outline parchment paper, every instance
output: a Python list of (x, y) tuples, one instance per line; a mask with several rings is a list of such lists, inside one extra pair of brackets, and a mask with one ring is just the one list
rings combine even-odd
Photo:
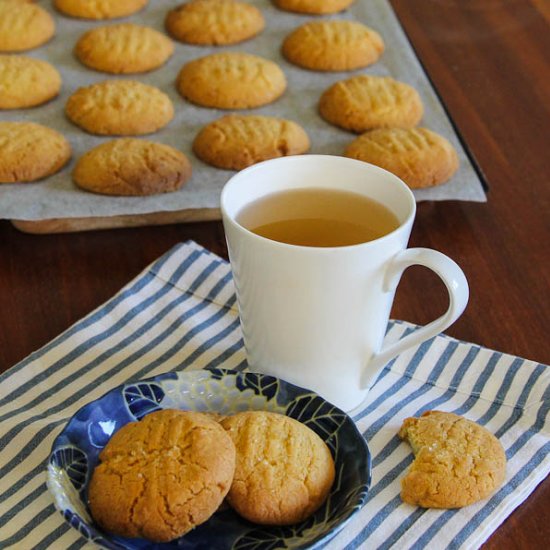
[[(380, 61), (366, 70), (343, 73), (318, 73), (300, 69), (285, 61), (280, 53), (281, 41), (291, 30), (312, 18), (277, 10), (269, 0), (248, 0), (263, 11), (267, 24), (262, 34), (242, 44), (221, 48), (189, 46), (177, 43), (174, 55), (164, 67), (150, 73), (121, 77), (89, 70), (79, 63), (72, 54), (74, 45), (83, 32), (95, 27), (111, 23), (78, 20), (65, 17), (55, 11), (49, 2), (40, 2), (55, 18), (58, 32), (52, 42), (25, 55), (50, 61), (57, 67), (63, 77), (63, 88), (59, 97), (46, 105), (31, 109), (0, 112), (0, 120), (25, 120), (45, 124), (63, 133), (73, 146), (73, 160), (60, 173), (40, 182), (28, 184), (0, 184), (0, 218), (31, 220), (59, 218), (119, 215), (218, 207), (220, 192), (224, 184), (234, 173), (209, 167), (197, 159), (191, 151), (192, 140), (201, 127), (223, 115), (225, 111), (196, 107), (181, 98), (175, 88), (175, 79), (182, 65), (192, 59), (222, 50), (254, 53), (277, 62), (285, 72), (288, 80), (288, 89), (282, 98), (271, 105), (244, 112), (278, 116), (292, 119), (304, 126), (312, 141), (311, 153), (340, 155), (356, 135), (336, 128), (323, 121), (317, 113), (317, 103), (322, 92), (335, 81), (363, 72), (380, 75), (388, 75), (411, 84), (419, 91), (425, 105), (425, 115), (421, 124), (446, 136), (459, 151), (460, 169), (450, 182), (439, 187), (415, 192), (417, 200), (439, 200), (454, 199), (482, 202), (486, 200), (481, 183), (466, 155), (444, 111), (387, 0), (359, 0), (346, 12), (332, 17), (358, 20), (377, 30), (384, 38), (386, 49)], [(109, 139), (86, 134), (64, 117), (64, 106), (68, 97), (79, 87), (102, 81), (109, 78), (130, 78), (157, 86), (170, 96), (176, 109), (176, 116), (169, 126), (146, 138), (172, 145), (188, 155), (193, 165), (193, 176), (186, 186), (178, 192), (143, 198), (115, 198), (92, 194), (78, 189), (71, 181), (71, 173), (76, 160), (89, 149)], [(144, 11), (122, 20), (148, 25), (162, 31), (166, 12), (181, 2), (173, 0), (152, 0)]]

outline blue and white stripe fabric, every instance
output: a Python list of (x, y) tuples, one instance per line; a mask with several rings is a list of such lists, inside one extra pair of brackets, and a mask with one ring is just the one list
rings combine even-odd
[[(550, 402), (550, 367), (486, 349), (441, 335), (402, 355), (386, 366), (371, 391), (370, 405), (354, 419), (367, 440), (373, 456), (373, 483), (366, 506), (327, 547), (331, 549), (380, 548), (475, 548), (481, 545), (506, 517), (534, 490), (550, 471), (550, 444), (548, 414)], [(190, 241), (175, 247), (121, 290), (115, 297), (0, 377), (0, 549), (79, 549), (88, 544), (64, 522), (54, 506), (45, 484), (46, 460), (53, 440), (70, 417), (86, 403), (97, 398), (116, 385), (168, 371), (219, 366), (242, 370), (246, 364), (229, 264)], [(398, 439), (397, 432), (403, 419), (430, 409), (452, 411), (483, 424), (500, 438), (509, 459), (505, 485), (486, 501), (458, 510), (423, 510), (400, 502), (400, 479), (413, 458), (410, 447)], [(414, 326), (401, 322), (391, 322), (386, 337), (394, 341), (412, 330)]]

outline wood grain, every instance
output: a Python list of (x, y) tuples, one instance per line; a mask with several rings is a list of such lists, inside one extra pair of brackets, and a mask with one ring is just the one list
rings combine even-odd
[[(464, 269), (471, 285), (471, 300), (466, 312), (447, 333), (462, 339), (550, 364), (550, 339), (548, 333), (550, 302), (550, 202), (548, 138), (550, 98), (548, 3), (537, 0), (391, 0), (394, 7), (428, 73), (488, 182), (489, 203), (435, 202), (420, 204), (410, 245), (433, 247), (453, 257)], [(0, 370), (6, 369), (52, 339), (111, 296), (155, 259), (179, 242), (190, 239), (227, 258), (222, 225), (217, 222), (130, 228), (67, 234), (35, 235), (22, 233), (6, 221), (0, 223)], [(546, 480), (519, 509), (512, 514), (484, 546), (488, 549), (533, 549), (546, 547), (550, 538), (550, 480)], [(437, 277), (422, 268), (409, 269), (398, 290), (393, 316), (423, 324), (440, 314), (446, 307), (446, 293)]]

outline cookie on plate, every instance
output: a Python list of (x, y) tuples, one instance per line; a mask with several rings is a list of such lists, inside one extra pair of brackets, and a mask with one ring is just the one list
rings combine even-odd
[(168, 409), (151, 413), (140, 421), (127, 424), (114, 434), (100, 454), (100, 463), (94, 470), (89, 486), (89, 500), (92, 516), (106, 531), (127, 537), (140, 537), (159, 542), (167, 542), (183, 535), (208, 519), (218, 508), (231, 485), (235, 463), (235, 447), (220, 424), (200, 413)]
[(148, 0), (54, 0), (54, 5), (56, 9), (62, 13), (71, 17), (98, 20), (110, 19), (124, 17), (130, 15), (139, 11), (148, 4)]
[(474, 422), (452, 413), (437, 411), (427, 411), (419, 418), (406, 418), (399, 432), (399, 436), (410, 443), (416, 457), (402, 481), (401, 497), (407, 503), (428, 508), (456, 508), (465, 506), (486, 498), (504, 482), (506, 466), (506, 455), (499, 440), (485, 428)]
[(131, 23), (123, 23), (94, 28), (81, 36), (75, 47), (75, 55), (84, 65), (95, 70), (115, 74), (126, 74), (147, 72), (162, 66), (172, 55), (174, 51), (174, 44), (168, 37), (152, 28)]
[(50, 63), (37, 59), (25, 56), (9, 55), (0, 55), (0, 109), (15, 109), (32, 107), (45, 103), (58, 95), (61, 87), (61, 77), (59, 73)]
[(264, 29), (265, 22), (260, 10), (248, 3), (234, 0), (192, 0), (173, 9), (166, 15), (165, 26), (169, 33), (177, 40), (186, 43), (200, 45), (226, 45), (238, 43), (254, 37)]
[(393, 127), (409, 128), (416, 126), (423, 116), (423, 104), (417, 91), (411, 86), (388, 77), (365, 75), (359, 75), (335, 83), (322, 94), (319, 105), (319, 112), (324, 119), (335, 125), (357, 133), (361, 133), (374, 128)]
[(234, 479), (227, 497), (229, 504), (243, 517), (260, 525), (289, 525), (302, 521), (313, 513), (323, 504), (329, 493), (335, 477), (335, 466), (330, 450), (318, 435), (305, 425), (287, 416), (264, 411), (249, 411), (226, 417), (220, 424), (225, 428), (236, 446), (237, 454)]
[(345, 156), (377, 165), (393, 173), (399, 177), (412, 189), (429, 187), (441, 184), (449, 180), (454, 174), (458, 168), (459, 162), (457, 154), (453, 146), (442, 136), (425, 128), (404, 129), (400, 128), (383, 128), (366, 132), (354, 140), (346, 149)]
[(80, 188), (100, 194), (124, 196), (144, 196), (175, 191), (183, 186), (191, 175), (191, 164), (183, 153), (168, 145), (134, 138), (120, 138), (102, 144), (85, 153), (78, 161), (73, 172), (73, 180)]
[(174, 109), (170, 98), (157, 88), (137, 81), (129, 80), (109, 80), (81, 88), (69, 97), (65, 107), (65, 112), (70, 120), (85, 130), (93, 134), (104, 135), (141, 135), (155, 132), (169, 123), (174, 115)]
[(355, 0), (274, 0), (275, 5), (280, 9), (292, 12), (316, 15), (317, 14), (328, 14), (340, 12), (349, 7)]
[(38, 5), (18, 2), (14, 0), (0, 0), (0, 52), (17, 52), (32, 49), (42, 45), (51, 39), (55, 32), (55, 24), (53, 19), (49, 13)]
[(253, 115), (227, 115), (206, 125), (197, 135), (193, 144), (193, 151), (201, 160), (215, 167), (226, 169), (239, 170), (261, 161), (274, 158), (305, 153), (309, 149), (310, 143), (308, 136), (302, 127), (292, 121), (274, 117)]
[(69, 160), (71, 156), (71, 146), (64, 136), (52, 129), (42, 125), (29, 122), (0, 122), (0, 183), (31, 182), (45, 178), (59, 171)]
[(184, 65), (179, 74), (177, 82), (178, 90), (182, 96), (193, 103), (203, 106), (224, 109), (244, 109), (258, 107), (273, 102), (283, 94), (286, 88), (286, 77), (277, 64), (261, 57), (245, 53), (233, 52), (223, 52), (196, 59)]
[(365, 67), (376, 62), (384, 49), (384, 43), (381, 37), (377, 32), (358, 22), (343, 20), (325, 20), (306, 23), (296, 29), (287, 36), (283, 42), (282, 51), (287, 60), (296, 65), (307, 69), (319, 71), (347, 71)]

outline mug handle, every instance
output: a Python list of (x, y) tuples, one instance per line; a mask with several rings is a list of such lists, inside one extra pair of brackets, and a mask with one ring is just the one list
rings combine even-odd
[(425, 266), (435, 272), (442, 280), (446, 286), (449, 296), (449, 307), (444, 314), (424, 327), (417, 329), (407, 336), (385, 347), (379, 352), (373, 355), (362, 374), (361, 385), (362, 389), (369, 389), (374, 382), (374, 378), (378, 373), (390, 360), (410, 347), (417, 345), (433, 337), (442, 332), (458, 319), (464, 310), (467, 304), (469, 296), (469, 287), (465, 276), (462, 270), (452, 259), (437, 251), (425, 248), (411, 248), (396, 254), (390, 263), (385, 274), (383, 292), (395, 292), (404, 270), (413, 265)]

